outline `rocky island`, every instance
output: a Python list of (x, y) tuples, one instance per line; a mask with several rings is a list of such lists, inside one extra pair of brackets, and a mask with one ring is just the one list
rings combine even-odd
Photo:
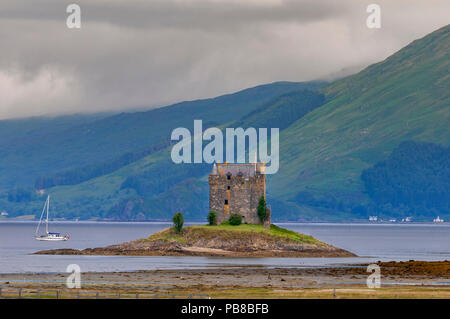
[(67, 249), (42, 250), (34, 254), (68, 255), (116, 255), (139, 256), (199, 256), (222, 257), (355, 257), (355, 254), (320, 241), (310, 236), (284, 229), (272, 224), (269, 229), (260, 224), (244, 224), (237, 226), (226, 224), (219, 225), (205, 225), (184, 227), (179, 234), (173, 227), (165, 229), (146, 238), (100, 248), (88, 248), (83, 250)]

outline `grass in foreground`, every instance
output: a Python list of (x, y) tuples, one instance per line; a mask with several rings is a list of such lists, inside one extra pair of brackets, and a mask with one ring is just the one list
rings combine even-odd
[(209, 295), (213, 299), (218, 298), (231, 299), (238, 298), (247, 299), (245, 298), (258, 299), (270, 298), (279, 299), (293, 298), (296, 299), (421, 299), (425, 298), (440, 299), (446, 299), (450, 298), (450, 289), (446, 288), (426, 287), (412, 287), (414, 288), (404, 287), (370, 289), (363, 287), (340, 287), (336, 288), (329, 287), (325, 288), (311, 288), (289, 289), (271, 288), (213, 289), (206, 288), (200, 292)]
[(161, 232), (152, 235), (147, 240), (161, 240), (175, 241), (184, 244), (188, 244), (188, 238), (192, 240), (197, 238), (210, 239), (219, 236), (225, 239), (237, 239), (242, 237), (249, 233), (257, 233), (262, 235), (262, 237), (279, 239), (292, 240), (304, 244), (310, 244), (322, 246), (326, 245), (313, 237), (282, 228), (272, 224), (269, 230), (262, 225), (258, 224), (242, 224), (238, 226), (231, 225), (228, 223), (224, 223), (219, 225), (204, 225), (184, 227), (181, 234), (177, 234), (172, 227)]
[[(266, 287), (228, 287), (230, 288), (205, 286), (201, 285), (197, 286), (185, 286), (181, 285), (173, 289), (162, 290), (156, 289), (143, 289), (139, 287), (123, 287), (117, 286), (112, 289), (99, 285), (95, 285), (88, 288), (84, 288), (80, 295), (81, 298), (95, 298), (98, 292), (100, 298), (110, 298), (117, 299), (120, 292), (120, 298), (135, 298), (136, 294), (140, 294), (140, 298), (145, 298), (145, 294), (157, 294), (159, 298), (172, 298), (171, 295), (178, 296), (177, 298), (187, 298), (191, 295), (202, 296), (208, 296), (214, 299), (263, 299), (267, 298), (274, 299), (425, 299), (450, 299), (450, 289), (447, 287), (390, 287), (374, 289), (370, 289), (366, 287), (350, 287), (296, 288)], [(57, 299), (55, 288), (36, 287), (34, 288), (24, 288), (22, 292), (21, 298), (32, 298)], [(78, 298), (77, 293), (73, 291), (61, 290), (59, 299), (74, 299)], [(17, 290), (4, 294), (2, 298), (17, 298)], [(37, 290), (40, 290), (38, 297)]]

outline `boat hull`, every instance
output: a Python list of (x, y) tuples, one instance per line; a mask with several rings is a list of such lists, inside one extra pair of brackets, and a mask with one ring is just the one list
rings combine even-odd
[(69, 239), (66, 237), (36, 237), (36, 240), (43, 241), (66, 241)]

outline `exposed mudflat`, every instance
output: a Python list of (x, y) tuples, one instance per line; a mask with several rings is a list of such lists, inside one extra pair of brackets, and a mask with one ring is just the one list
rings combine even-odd
[[(381, 289), (370, 289), (365, 285), (369, 274), (366, 265), (349, 265), (345, 267), (297, 268), (281, 268), (222, 266), (202, 269), (148, 270), (129, 272), (82, 272), (81, 277), (81, 291), (92, 292), (109, 293), (108, 298), (114, 298), (116, 293), (152, 293), (161, 296), (165, 293), (180, 294), (201, 294), (217, 298), (450, 298), (450, 261), (434, 262), (408, 261), (406, 262), (379, 262), (381, 279)], [(58, 289), (69, 291), (66, 287), (66, 280), (69, 274), (41, 273), (43, 274), (0, 274), (0, 285), (5, 291), (9, 288), (39, 289), (51, 291)]]

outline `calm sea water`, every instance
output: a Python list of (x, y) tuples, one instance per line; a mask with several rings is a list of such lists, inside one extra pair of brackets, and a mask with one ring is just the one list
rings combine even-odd
[(218, 258), (196, 257), (141, 257), (119, 256), (59, 256), (31, 255), (36, 251), (45, 249), (68, 248), (84, 249), (90, 247), (99, 247), (145, 237), (171, 225), (167, 223), (112, 223), (90, 222), (59, 222), (51, 223), (50, 230), (70, 234), (70, 240), (66, 242), (42, 242), (34, 240), (35, 222), (11, 222), (1, 221), (0, 226), (0, 273), (65, 272), (68, 264), (78, 264), (82, 271), (125, 271), (159, 269), (196, 268), (225, 265), (263, 265), (269, 267), (303, 267), (372, 262), (380, 260), (450, 260), (450, 225), (407, 224), (395, 225), (359, 224), (325, 224), (279, 223), (281, 227), (311, 235), (323, 241), (358, 254), (359, 258)]

